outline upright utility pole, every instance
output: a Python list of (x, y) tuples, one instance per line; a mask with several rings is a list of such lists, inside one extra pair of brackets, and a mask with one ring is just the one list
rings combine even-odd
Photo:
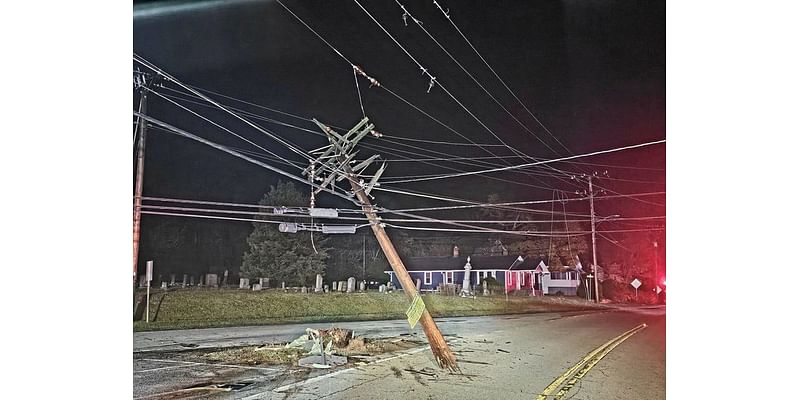
[(592, 237), (593, 267), (595, 298), (596, 303), (599, 303), (599, 270), (597, 265), (596, 248), (596, 238), (595, 221), (594, 202), (593, 204), (594, 195), (592, 181), (593, 176), (589, 175), (588, 183), (589, 187), (590, 210), (591, 218)]
[(363, 239), (362, 256), (362, 280), (366, 281), (366, 235), (365, 235), (361, 238)]
[[(326, 169), (333, 171), (327, 178), (313, 177), (324, 182), (319, 186), (333, 185), (337, 181), (346, 179), (350, 182), (353, 192), (358, 200), (376, 238), (400, 283), (408, 299), (413, 303), (421, 301), (416, 287), (385, 230), (375, 209), (370, 200), (369, 193), (376, 184), (385, 167), (385, 164), (373, 175), (369, 183), (362, 182), (356, 171), (363, 171), (378, 156), (373, 156), (355, 166), (350, 166), (353, 161), (355, 144), (368, 134), (379, 136), (377, 132), (373, 131), (374, 125), (368, 124), (368, 118), (365, 117), (347, 133), (343, 135), (338, 134), (330, 128), (314, 120), (317, 124), (327, 135), (331, 145), (321, 149), (318, 160), (324, 167), (315, 169), (322, 172)], [(423, 328), (434, 356), (440, 368), (445, 368), (451, 371), (457, 370), (455, 355), (451, 351), (436, 324), (427, 309), (423, 308), (419, 321)]]
[(654, 256), (654, 268), (652, 274), (653, 274), (653, 278), (654, 286), (656, 286), (660, 284), (658, 281), (658, 244), (657, 240), (653, 240)]
[[(138, 258), (140, 231), (141, 213), (142, 193), (144, 172), (145, 152), (146, 131), (147, 123), (143, 118), (139, 118), (137, 126), (139, 139), (137, 151), (137, 164), (134, 201), (133, 232), (133, 284), (135, 289), (136, 285)], [(147, 91), (145, 83), (142, 79), (139, 83), (140, 96), (139, 111), (142, 114), (146, 114), (147, 98)]]

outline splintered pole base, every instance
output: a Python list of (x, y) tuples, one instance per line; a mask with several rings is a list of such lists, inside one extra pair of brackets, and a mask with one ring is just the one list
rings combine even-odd
[(427, 310), (425, 310), (420, 320), (420, 321), (429, 343), (433, 354), (439, 367), (454, 372), (458, 371), (458, 368), (455, 356), (452, 352), (444, 339), (435, 322)]

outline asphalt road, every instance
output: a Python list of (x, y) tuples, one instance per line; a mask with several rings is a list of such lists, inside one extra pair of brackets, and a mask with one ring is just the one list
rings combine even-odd
[[(304, 368), (248, 367), (190, 362), (162, 357), (160, 351), (194, 348), (260, 344), (288, 341), (302, 334), (307, 327), (328, 328), (331, 324), (312, 324), (134, 333), (134, 399), (329, 399), (481, 399), (500, 397), (504, 399), (535, 399), (556, 379), (572, 368), (574, 373), (562, 380), (571, 387), (560, 398), (577, 400), (646, 399), (665, 399), (665, 339), (666, 311), (664, 306), (621, 308), (615, 311), (556, 313), (524, 315), (449, 318), (436, 321), (458, 358), (461, 373), (451, 374), (438, 369), (428, 349), (423, 347), (371, 359), (358, 367), (310, 371)], [(337, 326), (355, 330), (359, 336), (388, 337), (404, 334), (424, 340), (420, 327), (410, 331), (405, 321), (340, 322)], [(604, 348), (613, 339), (638, 327), (631, 335)], [(547, 399), (553, 399), (563, 387), (549, 391)], [(584, 360), (594, 350), (606, 355)]]

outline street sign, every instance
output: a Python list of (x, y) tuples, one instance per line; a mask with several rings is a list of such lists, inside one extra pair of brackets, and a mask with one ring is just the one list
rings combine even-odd
[(147, 267), (146, 274), (147, 280), (148, 282), (152, 281), (153, 277), (153, 261), (151, 260), (152, 261), (147, 261), (146, 265)]
[(641, 285), (642, 284), (638, 279), (634, 279), (630, 284), (636, 289), (638, 289)]
[(406, 312), (407, 318), (411, 328), (413, 329), (419, 320), (425, 309), (425, 305), (423, 301), (419, 295), (416, 295), (412, 303)]
[(656, 286), (656, 290), (657, 294), (660, 294), (662, 291), (662, 289), (658, 286)]

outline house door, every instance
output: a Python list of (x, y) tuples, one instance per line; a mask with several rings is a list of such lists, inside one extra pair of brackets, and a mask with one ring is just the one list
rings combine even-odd
[(518, 274), (514, 271), (505, 271), (505, 286), (507, 291), (513, 291), (517, 289), (518, 281)]

